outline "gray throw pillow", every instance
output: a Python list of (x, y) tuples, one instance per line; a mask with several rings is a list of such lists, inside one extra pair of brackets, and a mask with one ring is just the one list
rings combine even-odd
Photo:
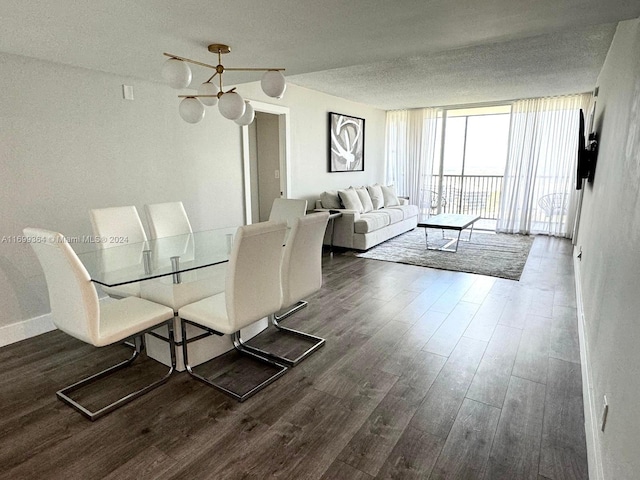
[(377, 184), (367, 187), (367, 190), (370, 196), (372, 202), (373, 210), (377, 210), (384, 207), (384, 199), (382, 191), (381, 186)]
[(382, 191), (384, 199), (384, 207), (396, 206), (400, 205), (395, 189), (393, 185), (387, 186), (381, 186)]
[(366, 187), (361, 187), (355, 189), (359, 197), (363, 207), (363, 213), (365, 213), (373, 211), (373, 206), (372, 201)]
[(339, 209), (343, 208), (339, 197), (337, 191), (326, 191), (321, 193), (320, 198), (322, 204), (322, 208), (329, 209)]
[(354, 210), (360, 213), (363, 213), (364, 209), (359, 197), (354, 188), (350, 188), (346, 190), (338, 190), (338, 194), (345, 208), (350, 210)]

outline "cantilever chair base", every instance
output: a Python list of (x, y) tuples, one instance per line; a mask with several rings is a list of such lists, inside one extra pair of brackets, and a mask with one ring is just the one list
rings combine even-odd
[[(166, 323), (169, 327), (169, 340), (171, 352), (171, 366), (168, 372), (160, 379), (111, 403), (110, 404), (95, 411), (90, 410), (68, 396), (71, 392), (75, 391), (126, 367), (130, 365), (137, 359), (144, 348), (142, 336), (146, 331), (136, 335), (134, 339), (135, 349), (133, 355), (128, 359), (91, 376), (77, 382), (56, 392), (58, 398), (79, 412), (91, 421), (93, 421), (113, 411), (161, 385), (167, 381), (174, 371), (176, 363), (172, 319)], [(159, 326), (155, 325), (154, 329)]]
[[(274, 314), (273, 317), (276, 321), (276, 322), (285, 319), (303, 309), (308, 306), (308, 302), (304, 301), (299, 301), (283, 314), (279, 315)], [(278, 327), (277, 322), (274, 326)]]
[(304, 298), (321, 289), (322, 281), (322, 245), (329, 217), (329, 212), (320, 212), (296, 218), (293, 222), (291, 233), (284, 248), (281, 265), (282, 307), (289, 307), (282, 313), (276, 312), (270, 315), (270, 323), (283, 333), (293, 335), (304, 340), (307, 344), (311, 343), (311, 347), (295, 358), (280, 358), (279, 360), (293, 367), (326, 344), (324, 339), (304, 332), (281, 326), (278, 322), (292, 315), (307, 306), (307, 302), (303, 301)]
[(296, 358), (289, 358), (277, 355), (257, 348), (249, 345), (244, 345), (245, 348), (259, 355), (268, 356), (290, 367), (294, 367), (317, 350), (325, 345), (326, 340), (320, 337), (279, 325), (278, 321), (287, 318), (302, 309), (307, 307), (308, 303), (305, 301), (299, 301), (291, 308), (281, 315), (274, 314), (270, 316), (270, 323), (281, 332), (291, 334), (315, 343)]
[[(215, 379), (209, 379), (195, 372), (188, 359), (188, 344), (211, 334), (223, 335), (196, 323), (181, 318), (181, 328), (183, 347), (183, 353), (185, 368), (190, 375), (196, 379), (232, 397), (238, 401), (243, 402), (285, 374), (289, 368), (271, 359), (265, 351), (262, 355), (253, 351), (254, 349), (245, 344), (241, 337), (240, 332), (233, 333), (232, 337), (234, 348), (241, 353), (278, 369), (274, 374), (265, 380), (254, 386), (245, 392), (238, 392), (231, 390), (224, 386), (215, 382)], [(187, 323), (197, 326), (199, 328), (207, 330), (207, 333), (188, 339), (186, 329)]]

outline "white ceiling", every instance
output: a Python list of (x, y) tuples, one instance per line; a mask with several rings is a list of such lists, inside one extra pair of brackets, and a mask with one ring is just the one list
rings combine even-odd
[[(0, 7), (0, 51), (124, 75), (158, 81), (164, 51), (214, 64), (216, 58), (205, 49), (209, 43), (228, 43), (233, 51), (222, 60), (226, 67), (284, 67), (290, 82), (386, 109), (481, 102), (586, 91), (593, 89), (618, 21), (640, 16), (639, 0), (353, 0), (275, 0), (271, 1), (169, 0), (50, 0), (46, 1), (2, 0)], [(256, 80), (260, 74), (226, 73), (227, 84)], [(203, 81), (206, 71), (194, 69), (195, 81)]]

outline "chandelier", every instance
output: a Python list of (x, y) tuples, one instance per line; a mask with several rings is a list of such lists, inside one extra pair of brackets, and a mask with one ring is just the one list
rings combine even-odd
[[(228, 45), (220, 44), (212, 44), (207, 47), (210, 52), (218, 55), (218, 65), (211, 65), (190, 59), (167, 53), (163, 54), (169, 58), (162, 67), (162, 77), (170, 86), (176, 89), (188, 88), (192, 79), (192, 73), (188, 63), (216, 70), (212, 76), (205, 82), (200, 85), (195, 95), (179, 95), (178, 97), (183, 99), (179, 106), (179, 114), (187, 123), (199, 123), (205, 116), (205, 106), (213, 106), (217, 105), (220, 112), (225, 118), (233, 120), (239, 125), (248, 125), (253, 121), (255, 114), (253, 107), (237, 93), (235, 87), (224, 92), (223, 85), (223, 74), (227, 71), (265, 71), (261, 81), (262, 90), (268, 96), (274, 98), (281, 98), (286, 88), (286, 83), (282, 72), (284, 68), (227, 68), (222, 65), (221, 56), (230, 53), (231, 49)], [(216, 85), (214, 78), (218, 77)]]

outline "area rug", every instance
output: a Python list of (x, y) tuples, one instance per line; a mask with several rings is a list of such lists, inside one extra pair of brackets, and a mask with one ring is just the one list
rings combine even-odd
[[(526, 262), (534, 237), (521, 235), (481, 233), (474, 231), (470, 242), (459, 242), (457, 253), (426, 250), (424, 228), (417, 228), (385, 242), (364, 252), (355, 252), (356, 256), (360, 257), (448, 270), (472, 273), (514, 280), (519, 280)], [(429, 229), (429, 246), (441, 246), (447, 241), (442, 239), (442, 231)], [(458, 232), (449, 230), (444, 232), (447, 237), (451, 237)], [(468, 231), (463, 231), (460, 238), (468, 238)]]

